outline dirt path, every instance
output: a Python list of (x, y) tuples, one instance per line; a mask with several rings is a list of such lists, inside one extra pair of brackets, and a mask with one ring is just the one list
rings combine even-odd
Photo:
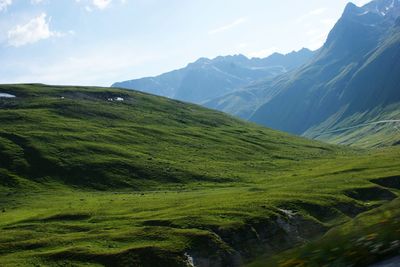
[[(382, 120), (380, 121), (368, 123), (365, 123), (349, 127), (338, 129), (330, 131), (320, 133), (316, 136), (320, 136), (326, 134), (327, 134), (344, 131), (348, 130), (362, 127), (370, 125), (374, 125), (390, 123), (400, 123), (400, 120)], [(395, 124), (395, 129), (399, 130)]]

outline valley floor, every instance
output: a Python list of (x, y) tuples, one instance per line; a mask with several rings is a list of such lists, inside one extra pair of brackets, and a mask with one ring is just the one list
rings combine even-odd
[[(295, 172), (276, 174), (264, 180), (238, 184), (213, 184), (160, 189), (156, 191), (121, 192), (80, 190), (53, 183), (30, 191), (19, 192), (11, 190), (0, 194), (0, 266), (190, 266), (192, 260), (197, 267), (209, 264), (220, 264), (224, 266), (240, 265), (265, 252), (272, 254), (301, 243), (306, 239), (316, 237), (332, 227), (347, 221), (358, 214), (397, 198), (400, 187), (399, 149), (393, 148), (371, 152), (360, 152), (349, 156), (343, 155), (336, 158), (310, 161)], [(281, 265), (286, 266), (304, 266), (300, 265)]]

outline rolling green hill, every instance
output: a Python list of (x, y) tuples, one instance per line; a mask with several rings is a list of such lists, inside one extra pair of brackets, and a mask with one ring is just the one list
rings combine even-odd
[[(300, 159), (314, 158), (332, 154), (337, 148), (262, 128), (204, 108), (128, 90), (66, 87), (53, 87), (41, 85), (12, 85), (0, 87), (0, 91), (15, 95), (17, 98), (0, 98), (1, 142), (1, 167), (10, 185), (27, 185), (33, 182), (45, 182), (49, 177), (59, 183), (97, 189), (110, 188), (124, 188), (139, 189), (168, 184), (173, 185), (197, 183), (228, 183), (246, 182), (252, 178), (289, 168)], [(251, 171), (245, 167), (249, 161), (252, 165)], [(116, 101), (118, 97), (124, 101)]]
[(201, 107), (133, 91), (109, 88), (52, 86), (26, 84), (22, 85), (0, 85), (0, 92), (17, 96), (13, 98), (0, 97), (0, 266), (193, 266), (239, 266), (263, 253), (275, 253), (295, 246), (324, 232), (333, 226), (348, 221), (358, 214), (392, 200), (398, 196), (400, 169), (398, 162), (400, 151), (395, 148), (380, 150), (358, 150), (324, 144), (268, 129)]

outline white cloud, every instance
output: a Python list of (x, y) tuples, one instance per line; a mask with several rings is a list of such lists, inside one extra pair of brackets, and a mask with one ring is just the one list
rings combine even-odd
[(246, 48), (250, 45), (247, 43), (240, 43), (236, 46), (239, 48)]
[(296, 22), (299, 23), (300, 23), (312, 17), (321, 15), (322, 14), (326, 11), (327, 11), (327, 8), (317, 8), (319, 9), (312, 10), (304, 15), (298, 18)]
[(324, 18), (319, 20), (319, 22), (318, 27), (311, 26), (310, 25), (308, 30), (306, 31), (305, 32), (308, 37), (308, 42), (307, 47), (313, 50), (319, 49), (325, 42), (327, 38), (327, 36), (330, 31), (334, 26), (336, 22), (336, 19), (330, 18)]
[(331, 28), (334, 26), (337, 21), (336, 19), (330, 18), (326, 18), (324, 19), (323, 19), (320, 21), (322, 24)]
[(269, 48), (263, 49), (255, 51), (252, 51), (248, 53), (245, 53), (250, 57), (263, 58), (268, 56), (272, 54), (277, 51), (277, 48), (275, 47), (271, 47)]
[[(110, 7), (113, 2), (113, 1), (114, 0), (75, 0), (76, 3), (84, 5), (84, 9), (88, 12), (92, 12), (96, 9), (101, 10), (105, 10), (105, 9)], [(114, 3), (117, 2), (118, 2), (122, 5), (123, 5), (129, 2), (126, 0), (120, 0), (118, 1), (114, 1)]]
[(45, 0), (31, 0), (31, 4), (39, 4), (43, 2)]
[(209, 34), (214, 34), (226, 31), (235, 27), (243, 23), (247, 20), (247, 19), (243, 17), (236, 20), (231, 23), (217, 28), (209, 31)]
[(7, 7), (8, 6), (12, 4), (12, 0), (0, 0), (0, 12), (6, 9)]
[(327, 37), (327, 34), (325, 33), (319, 33), (314, 35), (309, 38), (309, 43), (307, 47), (312, 50), (320, 49), (325, 42)]
[[(49, 58), (40, 58), (26, 62), (12, 61), (1, 62), (6, 67), (0, 68), (0, 83), (23, 83), (32, 82), (52, 84), (89, 85), (97, 85), (108, 86), (113, 82), (130, 79), (134, 73), (139, 77), (148, 76), (155, 71), (151, 68), (146, 68), (149, 70), (144, 70), (144, 66), (149, 65), (156, 66), (158, 61), (167, 56), (163, 53), (158, 54), (151, 50), (137, 50), (133, 44), (128, 47), (125, 42), (121, 44), (109, 44), (100, 47), (87, 50), (82, 50), (71, 55), (60, 55)], [(14, 77), (4, 75), (9, 70), (21, 70), (25, 70)], [(122, 51), (118, 54), (114, 51)], [(133, 54), (132, 51), (138, 51)]]
[(111, 4), (112, 0), (92, 0), (92, 5), (99, 9), (104, 9), (106, 8)]
[(64, 34), (58, 32), (54, 32), (50, 30), (49, 25), (50, 19), (46, 19), (47, 14), (43, 13), (38, 16), (32, 19), (27, 23), (22, 25), (18, 25), (13, 28), (9, 30), (7, 36), (9, 45), (16, 47), (19, 47), (25, 45), (34, 43), (44, 39), (47, 39), (51, 37), (60, 37), (64, 35)]
[[(92, 12), (94, 8), (95, 9), (103, 10), (109, 7), (113, 0), (75, 0), (76, 3), (81, 3), (85, 5), (84, 7), (87, 12)], [(121, 1), (122, 4), (126, 2), (125, 1)]]
[(314, 10), (313, 10), (308, 13), (309, 16), (315, 15), (319, 15), (323, 13), (328, 9), (326, 8), (319, 8)]

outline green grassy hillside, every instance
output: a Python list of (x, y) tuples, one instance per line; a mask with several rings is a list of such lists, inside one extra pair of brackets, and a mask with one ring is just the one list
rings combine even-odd
[(42, 85), (1, 85), (0, 93), (15, 94), (16, 98), (0, 98), (0, 266), (183, 266), (217, 264), (224, 266), (240, 265), (262, 253), (274, 253), (293, 246), (322, 233), (331, 227), (346, 221), (362, 212), (396, 198), (398, 190), (385, 182), (390, 176), (396, 185), (400, 171), (398, 161), (400, 150), (394, 148), (370, 151), (333, 146), (292, 136), (238, 120), (223, 114), (196, 106), (132, 91), (103, 88), (47, 86)]
[[(0, 98), (0, 142), (1, 148), (0, 153), (2, 174), (7, 178), (1, 185), (15, 187), (53, 182), (75, 186), (99, 189), (119, 188), (140, 189), (156, 188), (160, 186), (205, 183), (245, 183), (299, 165), (299, 160), (324, 157), (340, 151), (335, 147), (313, 142), (256, 126), (213, 111), (180, 102), (126, 90), (93, 88), (53, 87), (38, 85), (0, 86), (0, 91), (15, 95), (17, 98)], [(123, 101), (109, 101), (121, 97)]]
[(308, 130), (304, 135), (309, 138), (331, 143), (357, 147), (370, 148), (374, 148), (388, 146), (395, 146), (400, 144), (400, 108), (398, 103), (384, 108), (380, 107), (374, 109), (368, 112), (361, 113), (357, 113), (349, 117), (334, 125), (335, 116), (321, 124)]
[[(365, 213), (347, 223), (334, 228), (328, 232), (322, 237), (310, 243), (299, 248), (282, 253), (273, 257), (261, 258), (254, 262), (248, 265), (248, 267), (280, 266), (285, 267), (314, 266), (368, 266), (375, 262), (380, 262), (393, 257), (399, 254), (400, 244), (400, 201), (397, 199), (390, 203)], [(397, 266), (395, 265), (386, 265), (389, 266)]]

